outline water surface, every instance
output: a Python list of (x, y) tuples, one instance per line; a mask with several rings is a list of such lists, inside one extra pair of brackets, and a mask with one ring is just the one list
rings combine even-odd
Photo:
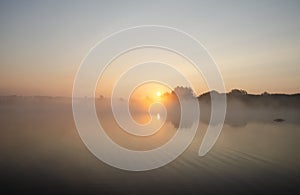
[[(1, 134), (0, 151), (1, 155), (0, 160), (1, 182), (0, 190), (2, 194), (17, 193), (35, 193), (40, 194), (64, 193), (97, 194), (101, 192), (110, 193), (132, 193), (141, 194), (165, 193), (224, 194), (281, 194), (285, 193), (295, 194), (300, 192), (300, 155), (299, 151), (300, 145), (300, 125), (296, 123), (268, 121), (252, 121), (240, 126), (225, 124), (217, 143), (207, 155), (201, 158), (197, 155), (199, 147), (207, 126), (206, 122), (201, 122), (196, 137), (188, 149), (174, 161), (167, 165), (156, 170), (141, 172), (132, 172), (116, 169), (100, 161), (89, 152), (80, 139), (74, 124), (70, 102), (64, 102), (48, 103), (41, 102), (33, 104), (9, 104), (0, 106), (0, 126)], [(107, 128), (110, 136), (122, 146), (138, 150), (144, 150), (161, 145), (173, 135), (176, 129), (170, 121), (163, 127), (164, 131), (158, 133), (151, 137), (140, 140), (120, 133), (111, 116), (108, 115), (100, 120)]]

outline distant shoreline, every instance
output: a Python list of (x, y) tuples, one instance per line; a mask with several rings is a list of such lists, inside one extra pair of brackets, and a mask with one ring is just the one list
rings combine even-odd
[[(38, 98), (55, 99), (61, 99), (63, 98), (70, 99), (73, 97), (71, 96), (60, 96), (42, 95), (23, 95), (15, 94), (12, 94), (8, 95), (0, 95), (0, 99), (5, 98), (10, 98), (8, 97), (15, 98)], [(246, 93), (246, 95), (251, 96), (260, 96), (264, 95), (275, 96), (300, 96), (300, 92), (294, 93), (284, 93), (276, 92), (272, 93), (266, 92), (262, 92), (264, 93), (258, 94)], [(199, 99), (200, 97), (213, 93), (222, 94), (224, 94), (217, 91), (213, 90), (211, 91), (205, 92), (197, 96)], [(238, 92), (238, 91), (242, 92), (246, 92), (245, 90), (239, 89), (234, 89), (229, 92), (226, 93), (227, 96), (233, 93), (234, 92)], [(101, 95), (99, 96), (98, 96), (94, 99), (108, 98), (110, 97), (105, 97)], [(87, 98), (85, 97), (80, 97), (83, 98)]]

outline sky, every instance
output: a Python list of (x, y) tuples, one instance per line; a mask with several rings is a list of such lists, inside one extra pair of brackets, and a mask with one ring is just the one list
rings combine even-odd
[[(235, 88), (244, 89), (250, 93), (261, 93), (265, 91), (273, 93), (295, 93), (300, 92), (300, 54), (300, 1), (211, 1), (92, 1), (69, 1), (0, 1), (0, 8), (0, 71), (0, 95), (34, 95), (71, 96), (74, 78), (81, 61), (93, 45), (106, 36), (116, 31), (126, 28), (139, 25), (164, 25), (180, 29), (190, 34), (199, 40), (208, 50), (219, 67), (227, 92)], [(199, 88), (198, 93), (205, 92), (205, 88)]]

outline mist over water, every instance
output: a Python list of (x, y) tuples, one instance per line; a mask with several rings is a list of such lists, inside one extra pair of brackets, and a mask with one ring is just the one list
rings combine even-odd
[[(299, 193), (300, 173), (300, 154), (298, 150), (300, 146), (299, 110), (297, 106), (273, 107), (250, 107), (242, 101), (233, 101), (228, 103), (227, 117), (221, 134), (216, 144), (210, 152), (204, 157), (198, 157), (198, 150), (206, 130), (209, 119), (209, 104), (200, 98), (201, 119), (195, 139), (186, 151), (173, 162), (156, 170), (143, 172), (133, 172), (123, 171), (112, 167), (100, 161), (90, 153), (81, 140), (77, 132), (72, 115), (71, 100), (67, 98), (31, 98), (11, 97), (0, 103), (0, 119), (1, 139), (0, 146), (1, 193), (21, 193), (25, 191), (33, 191), (37, 193), (78, 193), (82, 194), (91, 193), (141, 193), (149, 194), (158, 193), (237, 194)], [(113, 117), (108, 100), (104, 98), (95, 100), (99, 121), (104, 126), (109, 137), (121, 146), (134, 150), (148, 150), (161, 146), (176, 133), (178, 112), (169, 112), (167, 120), (162, 129), (152, 136), (142, 138), (128, 134), (120, 129)], [(147, 122), (150, 116), (139, 105), (130, 109), (134, 119), (138, 122)], [(151, 114), (154, 120), (160, 120), (155, 112)], [(279, 122), (273, 120), (278, 118), (284, 119)], [(187, 126), (194, 120), (186, 122)]]
[(7, 1), (0, 1), (0, 176), (0, 195), (13, 194), (85, 194), (143, 194), (217, 195), (230, 194), (300, 195), (300, 34), (300, 0), (280, 1), (195, 1), (49, 1)]

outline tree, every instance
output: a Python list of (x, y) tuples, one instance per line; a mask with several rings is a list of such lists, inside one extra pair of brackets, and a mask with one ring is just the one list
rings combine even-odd
[(195, 96), (193, 91), (190, 87), (186, 87), (178, 86), (172, 91), (172, 94), (176, 94), (179, 97), (185, 98), (186, 99), (195, 98)]
[(229, 95), (238, 96), (247, 95), (247, 91), (240, 89), (242, 90), (237, 89), (233, 89), (233, 91), (232, 89), (230, 93), (229, 91)]

